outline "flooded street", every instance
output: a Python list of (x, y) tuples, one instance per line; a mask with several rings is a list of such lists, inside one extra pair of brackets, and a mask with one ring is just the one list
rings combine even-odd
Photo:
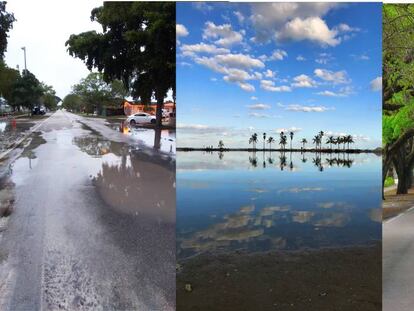
[(0, 310), (31, 310), (35, 309), (56, 310), (174, 310), (175, 303), (175, 147), (167, 146), (161, 141), (159, 148), (144, 144), (89, 118), (84, 118), (59, 110), (43, 123), (14, 159), (10, 160), (0, 181), (0, 204), (9, 206), (8, 210), (9, 216), (1, 218), (0, 233)]
[[(177, 256), (180, 271), (177, 276), (177, 307), (181, 310), (210, 310), (213, 301), (224, 310), (250, 310), (260, 304), (260, 310), (332, 310), (333, 302), (337, 310), (380, 310), (381, 298), (380, 278), (381, 274), (381, 221), (380, 172), (381, 158), (373, 154), (319, 154), (244, 152), (179, 152), (177, 166)], [(360, 278), (362, 272), (366, 277)]]

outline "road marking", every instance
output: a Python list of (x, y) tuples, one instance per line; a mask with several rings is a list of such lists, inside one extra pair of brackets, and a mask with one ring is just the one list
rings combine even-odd
[(28, 132), (24, 134), (22, 138), (18, 139), (16, 142), (12, 143), (12, 147), (8, 149), (2, 153), (0, 153), (0, 162), (4, 158), (12, 151), (16, 148), (25, 140), (36, 130), (46, 122), (53, 114), (32, 128), (28, 130)]
[(387, 220), (383, 222), (383, 225), (387, 224), (400, 217), (410, 212), (410, 211), (414, 209), (414, 206), (412, 206), (412, 207), (392, 218)]

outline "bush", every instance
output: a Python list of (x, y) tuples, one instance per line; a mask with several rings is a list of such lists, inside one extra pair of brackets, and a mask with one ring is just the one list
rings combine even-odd
[(394, 179), (393, 177), (387, 177), (385, 181), (384, 186), (387, 187), (391, 186), (395, 184)]

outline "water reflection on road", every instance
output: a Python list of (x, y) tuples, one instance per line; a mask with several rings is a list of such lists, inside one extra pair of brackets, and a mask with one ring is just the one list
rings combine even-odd
[(369, 244), (381, 238), (381, 220), (380, 197), (372, 193), (380, 193), (380, 158), (374, 155), (322, 154), (307, 154), (230, 152), (226, 153), (179, 152), (177, 159), (177, 247), (179, 259), (206, 252), (224, 252), (234, 250), (245, 250), (251, 252), (279, 249), (284, 250), (337, 246)]
[(175, 134), (175, 130), (171, 129), (154, 129), (135, 126), (131, 126), (127, 123), (123, 121), (119, 122), (113, 122), (108, 124), (113, 129), (119, 131), (124, 134), (142, 142), (142, 143), (155, 149), (170, 153), (175, 153), (176, 149)]
[(136, 216), (143, 217), (153, 218), (163, 222), (171, 223), (175, 221), (175, 210), (171, 207), (175, 194), (174, 181), (175, 183), (174, 167), (174, 163), (167, 160), (142, 153), (127, 144), (108, 140), (99, 135), (74, 136), (73, 143), (84, 152), (91, 156), (91, 159), (96, 158), (95, 165), (91, 163), (91, 172), (92, 180), (99, 194), (108, 206), (119, 212)]

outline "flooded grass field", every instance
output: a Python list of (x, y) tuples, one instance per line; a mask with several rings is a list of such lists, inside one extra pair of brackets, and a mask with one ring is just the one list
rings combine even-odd
[[(320, 310), (332, 310), (332, 302), (340, 309), (354, 306), (357, 301), (362, 310), (378, 310), (381, 300), (381, 288), (374, 283), (380, 284), (381, 268), (380, 256), (381, 222), (380, 172), (381, 158), (372, 154), (351, 155), (347, 154), (254, 153), (244, 152), (212, 153), (193, 152), (179, 152), (177, 164), (177, 257), (178, 263), (177, 302), (179, 310), (243, 310), (260, 302), (264, 305), (260, 310), (285, 310), (302, 310), (311, 306)], [(249, 295), (246, 288), (255, 288), (256, 295)], [(349, 292), (348, 296), (334, 294), (340, 292)], [(209, 305), (209, 300), (216, 301), (216, 305)], [(365, 273), (366, 277), (362, 280), (359, 273)]]

